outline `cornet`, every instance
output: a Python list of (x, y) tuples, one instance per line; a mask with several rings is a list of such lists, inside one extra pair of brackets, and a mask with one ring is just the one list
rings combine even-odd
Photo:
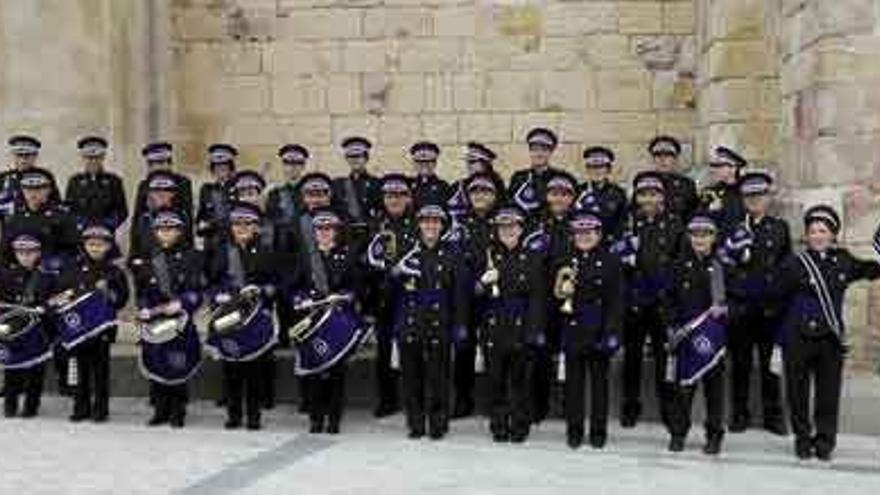
[(554, 286), (554, 294), (556, 298), (565, 300), (560, 307), (560, 311), (564, 314), (572, 314), (574, 311), (574, 302), (573, 298), (575, 291), (577, 280), (577, 268), (573, 266), (566, 266), (559, 269), (557, 274)]
[(492, 298), (496, 298), (500, 297), (499, 274), (495, 264), (490, 247), (486, 251), (487, 261), (487, 269), (483, 276), (489, 275), (494, 278), (494, 282), (490, 283), (490, 294)]

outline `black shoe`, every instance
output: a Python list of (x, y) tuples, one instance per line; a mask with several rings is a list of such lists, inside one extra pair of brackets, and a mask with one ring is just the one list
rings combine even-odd
[(173, 417), (169, 422), (169, 423), (172, 428), (179, 429), (184, 427), (185, 425), (185, 420), (184, 416), (180, 415)]
[(703, 448), (703, 453), (707, 455), (717, 455), (721, 452), (722, 439), (722, 435), (713, 435), (708, 437), (706, 443)]
[(261, 429), (261, 422), (259, 418), (249, 418), (247, 421), (246, 425), (246, 429), (252, 431), (257, 431)]
[(818, 460), (825, 462), (830, 462), (832, 459), (832, 450), (824, 448), (817, 448), (815, 451), (815, 455)]
[(750, 425), (750, 420), (749, 416), (745, 415), (735, 415), (732, 420), (730, 425), (728, 431), (732, 433), (741, 433), (746, 432)]
[(583, 443), (583, 434), (575, 433), (567, 433), (567, 444), (569, 448), (573, 449), (577, 449), (581, 447)]
[(227, 406), (227, 401), (226, 397), (221, 397), (215, 400), (215, 406), (219, 408), (223, 408)]
[(525, 442), (529, 436), (528, 433), (522, 432), (514, 432), (510, 434), (510, 442), (516, 444), (521, 444)]
[(474, 405), (472, 400), (468, 400), (464, 399), (456, 402), (453, 410), (452, 419), (459, 419), (471, 416), (473, 413)]
[(639, 420), (641, 413), (641, 406), (637, 405), (627, 406), (625, 405), (623, 408), (620, 419), (620, 423), (623, 428), (634, 428), (637, 424)]
[(241, 428), (242, 424), (241, 420), (236, 418), (237, 419), (229, 418), (224, 424), (224, 429), (231, 430)]
[(93, 412), (92, 417), (92, 421), (96, 423), (104, 423), (108, 421), (109, 417), (109, 413), (106, 407), (102, 406), (96, 408)]
[(408, 434), (408, 438), (413, 439), (419, 439), (425, 436), (425, 431), (422, 429), (411, 429)]
[(159, 414), (154, 414), (148, 421), (146, 424), (151, 427), (161, 425), (166, 423), (170, 420), (167, 416)]
[(310, 426), (309, 433), (312, 434), (319, 434), (324, 432), (324, 427), (323, 422), (316, 421), (312, 421)]
[(507, 443), (510, 439), (509, 433), (505, 431), (499, 431), (492, 434), (493, 441), (497, 443)]
[(326, 432), (326, 433), (332, 435), (336, 435), (340, 433), (340, 426), (338, 422), (331, 422), (327, 425)]
[(775, 435), (780, 436), (787, 436), (788, 432), (784, 421), (782, 418), (776, 417), (777, 418), (767, 419), (764, 422), (764, 429), (769, 432)]
[(591, 433), (589, 437), (589, 443), (592, 448), (597, 450), (602, 449), (605, 447), (607, 440), (607, 434), (601, 433)]
[(74, 423), (78, 423), (90, 418), (91, 415), (87, 413), (83, 412), (78, 412), (69, 416), (69, 420)]
[(26, 408), (22, 413), (20, 417), (22, 418), (29, 419), (36, 417), (38, 414), (38, 410), (36, 409), (32, 409)]
[(809, 460), (813, 455), (813, 447), (812, 442), (808, 439), (797, 439), (795, 442), (795, 454), (798, 459), (803, 460)]
[(685, 446), (685, 437), (674, 436), (670, 438), (668, 446), (668, 450), (671, 452), (680, 452), (684, 450)]
[(439, 440), (445, 437), (447, 430), (440, 426), (433, 427), (432, 425), (429, 432), (429, 438), (432, 440)]
[(4, 410), (4, 417), (7, 418), (13, 418), (17, 416), (18, 414), (17, 409), (13, 408), (12, 409), (6, 408)]
[(376, 408), (373, 413), (375, 418), (382, 418), (390, 416), (395, 414), (399, 411), (399, 407), (397, 405), (390, 403), (381, 403)]

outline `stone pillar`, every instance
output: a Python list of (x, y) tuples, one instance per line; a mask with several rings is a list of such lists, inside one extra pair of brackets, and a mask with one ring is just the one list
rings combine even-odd
[[(870, 239), (880, 219), (880, 163), (880, 90), (880, 21), (880, 0), (843, 0), (832, 2), (821, 0), (780, 1), (782, 21), (781, 68), (783, 105), (783, 178), (791, 188), (790, 201), (793, 214), (817, 202), (829, 203), (839, 209), (844, 219), (843, 242), (857, 254), (876, 259), (877, 255), (870, 249)], [(860, 284), (849, 292), (846, 319), (850, 328), (851, 362), (857, 369), (876, 365), (879, 337), (877, 328), (880, 323), (880, 287), (876, 284)]]
[(775, 0), (697, 0), (697, 40), (699, 65), (697, 78), (698, 96), (697, 126), (698, 158), (704, 164), (709, 148), (719, 145), (727, 145), (739, 150), (756, 166), (775, 167), (779, 160), (779, 144), (780, 102), (777, 48), (778, 18)]

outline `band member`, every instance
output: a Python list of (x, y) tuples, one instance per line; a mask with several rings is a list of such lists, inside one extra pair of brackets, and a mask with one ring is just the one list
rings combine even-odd
[(770, 369), (775, 334), (784, 309), (775, 288), (781, 275), (778, 270), (792, 251), (789, 228), (786, 221), (768, 214), (773, 180), (769, 173), (757, 171), (744, 174), (740, 180), (740, 189), (746, 212), (745, 220), (735, 230), (742, 232), (742, 236), (732, 236), (724, 245), (736, 249), (733, 243), (741, 242), (747, 252), (739, 262), (728, 270), (728, 292), (730, 303), (730, 323), (729, 344), (732, 360), (732, 421), (728, 430), (733, 433), (745, 431), (752, 423), (749, 409), (751, 376), (754, 350), (758, 350), (764, 429), (783, 436), (787, 431), (781, 404), (780, 380)]
[(412, 145), (409, 150), (415, 170), (415, 176), (413, 180), (414, 200), (416, 204), (424, 204), (431, 202), (445, 204), (452, 195), (451, 186), (444, 180), (439, 178), (436, 173), (437, 164), (440, 153), (440, 147), (433, 142), (421, 141)]
[[(273, 236), (274, 248), (276, 252), (289, 252), (293, 249), (294, 237), (297, 228), (297, 221), (299, 213), (302, 208), (299, 187), (301, 178), (309, 157), (309, 151), (304, 147), (297, 144), (286, 144), (279, 149), (278, 154), (282, 164), (283, 182), (269, 190), (266, 202), (266, 217), (273, 227)], [(283, 331), (281, 339), (285, 338)], [(279, 309), (285, 305), (278, 305)]]
[[(283, 182), (270, 189), (267, 195), (265, 207), (265, 220), (272, 228), (271, 239), (273, 251), (277, 253), (293, 253), (294, 239), (298, 226), (298, 220), (299, 214), (302, 209), (299, 186), (302, 175), (309, 157), (309, 151), (304, 147), (297, 144), (285, 144), (277, 152), (282, 165)], [(290, 309), (287, 304), (276, 304), (276, 312), (280, 328), (279, 337), (279, 346), (285, 348), (290, 347), (290, 340), (287, 330), (293, 323)]]
[(184, 224), (182, 228), (184, 235), (183, 241), (192, 246), (192, 229), (190, 218), (179, 206), (178, 196), (182, 187), (178, 182), (178, 175), (165, 170), (155, 170), (148, 175), (144, 182), (145, 194), (145, 206), (134, 216), (130, 236), (129, 261), (149, 257), (153, 251), (155, 243), (154, 226), (154, 217), (158, 211), (171, 208), (179, 212)]
[[(494, 216), (495, 235), (483, 252), (477, 273), (481, 273), (476, 283), (476, 294), (485, 302), (479, 325), (478, 345), (488, 364), (490, 384), (490, 427), (494, 441), (521, 443), (527, 439), (531, 426), (530, 409), (531, 376), (535, 348), (546, 345), (545, 328), (545, 307), (547, 295), (543, 281), (545, 277), (544, 252), (530, 250), (523, 242), (526, 216), (518, 206), (501, 207)], [(472, 359), (468, 364), (473, 368), (476, 362)]]
[(347, 176), (334, 179), (333, 183), (334, 191), (333, 196), (339, 204), (340, 208), (347, 212), (348, 222), (348, 231), (352, 247), (358, 252), (362, 252), (369, 240), (368, 222), (377, 212), (381, 185), (379, 179), (369, 173), (367, 169), (370, 158), (370, 150), (372, 146), (369, 140), (362, 137), (349, 137), (341, 143), (345, 159), (350, 167), (350, 172)]
[[(563, 255), (570, 246), (570, 238), (569, 213), (574, 203), (577, 184), (576, 179), (567, 172), (559, 170), (552, 173), (545, 183), (546, 197), (546, 204), (540, 217), (533, 217), (533, 222), (537, 221), (538, 225), (527, 237), (525, 242), (535, 249), (544, 251), (547, 255), (547, 259), (552, 261)], [(548, 345), (536, 352), (535, 361), (532, 420), (537, 423), (543, 421), (552, 410), (559, 411), (556, 402), (552, 408), (550, 402), (554, 399), (553, 388), (555, 369), (552, 361), (559, 342), (557, 305), (550, 304), (548, 308), (548, 318), (547, 333)]]
[(624, 385), (621, 423), (623, 427), (630, 428), (636, 425), (642, 413), (641, 390), (645, 339), (650, 336), (655, 372), (655, 390), (662, 421), (668, 424), (671, 395), (670, 386), (663, 380), (666, 364), (664, 316), (664, 298), (672, 283), (671, 265), (678, 253), (684, 230), (681, 220), (666, 210), (665, 190), (661, 174), (652, 171), (638, 173), (634, 180), (634, 210), (631, 215), (628, 237), (637, 239), (637, 249), (632, 266), (628, 268), (627, 297), (628, 305), (624, 333)]
[(666, 293), (668, 311), (665, 316), (668, 327), (674, 329), (668, 339), (669, 356), (665, 378), (674, 384), (673, 401), (669, 418), (670, 440), (668, 450), (675, 452), (683, 451), (691, 424), (691, 409), (697, 385), (702, 385), (705, 401), (705, 430), (706, 442), (702, 451), (709, 455), (716, 455), (720, 452), (724, 431), (724, 402), (725, 388), (724, 357), (726, 336), (725, 321), (727, 310), (725, 294), (723, 265), (715, 256), (718, 228), (710, 216), (698, 213), (690, 221), (687, 228), (688, 246), (683, 248), (674, 265), (674, 281), (671, 289)]
[(392, 359), (392, 343), (395, 339), (394, 321), (396, 312), (396, 302), (399, 298), (398, 289), (391, 279), (390, 270), (415, 244), (416, 236), (416, 224), (412, 210), (412, 192), (409, 180), (402, 174), (391, 173), (383, 176), (381, 185), (382, 199), (380, 216), (373, 228), (373, 239), (368, 247), (367, 260), (372, 272), (368, 275), (375, 282), (368, 285), (379, 287), (374, 291), (367, 291), (366, 300), (375, 302), (377, 353), (375, 362), (379, 402), (374, 412), (375, 416), (381, 418), (395, 413), (399, 410), (398, 385), (398, 374)]
[[(464, 212), (459, 214), (458, 225), (452, 227), (462, 229), (462, 243), (468, 276), (479, 276), (486, 261), (486, 251), (489, 247), (495, 228), (493, 224), (493, 214), (498, 201), (499, 187), (494, 175), (488, 172), (477, 172), (462, 181), (466, 196), (465, 200), (466, 208)], [(453, 379), (455, 398), (452, 415), (453, 419), (470, 416), (474, 409), (475, 370), (473, 365), (477, 344), (474, 332), (475, 326), (482, 320), (485, 307), (483, 298), (477, 298), (476, 303), (471, 308), (472, 312), (469, 316), (468, 335), (464, 341), (458, 343), (454, 365)], [(475, 285), (471, 282), (468, 287)]]
[[(260, 242), (260, 228), (262, 213), (256, 205), (243, 202), (232, 202), (230, 206), (229, 221), (230, 225), (229, 242), (209, 253), (206, 270), (212, 305), (215, 309), (238, 298), (258, 297), (264, 309), (251, 320), (249, 328), (237, 330), (249, 334), (241, 336), (241, 341), (231, 340), (224, 341), (222, 336), (218, 336), (218, 352), (223, 363), (224, 390), (228, 417), (224, 428), (233, 429), (241, 427), (244, 412), (247, 430), (258, 430), (261, 426), (261, 408), (269, 381), (274, 380), (274, 374), (267, 376), (264, 361), (268, 360), (276, 339), (277, 332), (270, 317), (274, 296), (280, 282), (276, 257), (268, 246)], [(254, 345), (253, 350), (248, 346), (246, 356), (243, 344)]]
[[(468, 142), (465, 151), (465, 162), (468, 178), (478, 174), (487, 175), (493, 183), (495, 194), (500, 201), (504, 201), (505, 193), (505, 185), (503, 180), (494, 168), (494, 162), (497, 157), (496, 153), (485, 145), (475, 142)], [(459, 218), (467, 213), (469, 207), (468, 198), (469, 194), (466, 187), (467, 179), (454, 182), (451, 187), (452, 195), (447, 204), (449, 212), (454, 222), (458, 222)]]
[(450, 350), (452, 341), (465, 336), (464, 326), (467, 313), (467, 306), (462, 285), (462, 268), (455, 245), (442, 240), (444, 229), (449, 222), (447, 214), (438, 203), (421, 206), (417, 212), (419, 236), (416, 246), (406, 253), (392, 272), (403, 288), (400, 315), (400, 347), (406, 415), (410, 439), (422, 438), (427, 432), (431, 439), (442, 439), (448, 431)]
[[(9, 170), (0, 173), (0, 216), (11, 215), (22, 198), (19, 186), (20, 173), (37, 166), (41, 144), (40, 140), (32, 136), (20, 134), (12, 136), (8, 141), (9, 150), (12, 157), (12, 163)], [(54, 183), (50, 198), (55, 202), (60, 202), (61, 198), (57, 188)]]
[(42, 262), (44, 267), (57, 273), (65, 263), (71, 260), (77, 249), (79, 238), (74, 219), (60, 202), (52, 199), (52, 191), (57, 189), (54, 185), (54, 178), (50, 172), (42, 168), (34, 167), (19, 174), (19, 185), (21, 193), (20, 204), (13, 215), (6, 217), (3, 223), (4, 236), (3, 253), (7, 260), (11, 254), (10, 240), (21, 234), (28, 234), (42, 240)]
[(63, 272), (59, 280), (58, 287), (64, 299), (70, 300), (92, 291), (100, 291), (109, 303), (111, 320), (96, 327), (101, 332), (92, 334), (84, 341), (76, 345), (71, 352), (72, 361), (77, 376), (73, 410), (70, 421), (77, 422), (90, 418), (99, 423), (108, 420), (109, 408), (110, 348), (116, 338), (117, 326), (111, 323), (115, 321), (115, 314), (127, 304), (129, 297), (128, 281), (125, 272), (113, 263), (112, 252), (116, 250), (113, 229), (98, 222), (86, 224), (81, 235), (81, 250), (76, 263)]
[(610, 358), (619, 348), (624, 316), (624, 289), (621, 262), (602, 246), (602, 220), (596, 215), (587, 211), (576, 212), (571, 220), (572, 238), (572, 251), (556, 261), (554, 292), (560, 315), (561, 329), (560, 358), (565, 384), (565, 415), (567, 423), (567, 442), (570, 447), (576, 449), (583, 444), (585, 415), (585, 382), (588, 368), (590, 376), (590, 419), (589, 442), (593, 448), (600, 449), (606, 444), (609, 403), (608, 371)]
[(585, 148), (583, 153), (586, 175), (586, 180), (579, 186), (579, 194), (575, 204), (575, 209), (589, 211), (602, 219), (603, 243), (609, 246), (620, 239), (626, 222), (628, 209), (626, 193), (623, 188), (612, 182), (611, 173), (615, 158), (613, 151), (608, 148), (597, 146)]
[(123, 182), (119, 175), (105, 170), (104, 165), (108, 148), (108, 140), (99, 136), (87, 136), (80, 139), (77, 145), (83, 164), (84, 170), (69, 179), (65, 195), (65, 200), (75, 218), (80, 229), (93, 222), (98, 222), (114, 231), (128, 218), (128, 209)]
[(654, 138), (648, 146), (648, 150), (652, 157), (655, 170), (661, 173), (664, 183), (664, 188), (667, 192), (667, 208), (671, 214), (683, 220), (689, 219), (700, 204), (695, 182), (690, 178), (680, 172), (681, 166), (679, 162), (682, 150), (681, 143), (674, 137), (662, 135)]
[(729, 148), (722, 146), (718, 146), (713, 151), (709, 164), (713, 183), (701, 191), (701, 209), (708, 212), (716, 222), (721, 232), (727, 236), (745, 217), (742, 198), (739, 192), (738, 182), (741, 170), (748, 165), (747, 161), (740, 155)]
[(133, 217), (138, 220), (144, 212), (149, 209), (148, 198), (150, 189), (149, 185), (152, 172), (161, 171), (173, 178), (176, 188), (173, 206), (183, 213), (189, 222), (193, 217), (193, 190), (191, 180), (183, 175), (173, 170), (173, 147), (171, 143), (165, 142), (154, 142), (146, 145), (142, 148), (141, 153), (147, 165), (147, 173), (145, 178), (139, 182), (137, 187)]
[(542, 208), (546, 199), (546, 182), (559, 170), (551, 165), (550, 161), (558, 143), (558, 138), (554, 132), (545, 128), (532, 128), (526, 136), (529, 152), (530, 165), (528, 169), (516, 171), (511, 177), (508, 191), (512, 199), (529, 214)]
[[(0, 299), (12, 312), (21, 307), (24, 312), (43, 309), (54, 289), (56, 276), (44, 270), (41, 266), (41, 243), (39, 238), (22, 233), (11, 240), (12, 257), (5, 261), (0, 276)], [(8, 418), (17, 416), (19, 412), (20, 398), (24, 394), (24, 402), (21, 417), (32, 418), (38, 414), (42, 397), (45, 363), (51, 356), (50, 338), (46, 335), (50, 328), (36, 328), (37, 335), (18, 350), (22, 353), (21, 359), (14, 355), (11, 348), (4, 343), (4, 415)], [(9, 360), (15, 358), (14, 364)]]
[[(326, 209), (332, 209), (333, 200), (331, 179), (326, 174), (319, 172), (312, 172), (302, 176), (299, 189), (301, 193), (302, 208), (297, 217), (293, 234), (293, 241), (289, 250), (283, 252), (292, 254), (301, 259), (312, 259), (316, 260), (319, 255), (314, 236), (313, 218), (316, 212)], [(309, 402), (312, 396), (308, 388), (311, 382), (307, 380), (300, 380), (302, 400), (299, 405), (300, 412), (307, 412), (310, 406)]]
[[(836, 443), (843, 362), (846, 352), (842, 310), (846, 290), (854, 281), (880, 279), (880, 262), (857, 259), (847, 249), (837, 246), (837, 238), (841, 225), (838, 214), (829, 206), (819, 205), (808, 209), (804, 216), (806, 250), (788, 258), (780, 271), (780, 287), (788, 303), (778, 339), (784, 358), (786, 389), (792, 429), (795, 435), (795, 452), (798, 458), (806, 459), (814, 455), (822, 461), (830, 460)], [(810, 416), (810, 399), (813, 403), (812, 422)], [(815, 384), (811, 393), (811, 384)]]
[[(154, 213), (152, 222), (155, 247), (147, 258), (136, 258), (132, 262), (138, 317), (141, 322), (141, 370), (150, 381), (154, 412), (147, 424), (153, 426), (169, 423), (174, 428), (182, 428), (185, 423), (187, 396), (187, 383), (197, 370), (201, 359), (199, 337), (192, 317), (201, 303), (203, 257), (186, 242), (186, 220), (176, 208), (164, 208)], [(186, 323), (173, 325), (174, 338), (153, 341), (150, 333), (157, 322), (163, 324), (178, 318)]]
[[(352, 301), (357, 301), (363, 286), (362, 281), (362, 271), (358, 265), (357, 258), (351, 247), (346, 244), (341, 233), (342, 223), (340, 216), (330, 209), (318, 209), (313, 212), (312, 219), (315, 253), (311, 256), (306, 254), (301, 266), (306, 267), (301, 276), (294, 284), (298, 289), (293, 300), (293, 307), (302, 307), (332, 295), (340, 295), (350, 297)], [(306, 390), (309, 396), (310, 433), (320, 433), (339, 434), (345, 399), (345, 378), (347, 367), (343, 359), (328, 368), (304, 378), (307, 383)]]
[(204, 240), (204, 250), (216, 250), (223, 241), (228, 229), (227, 223), (231, 198), (230, 183), (236, 171), (236, 159), (239, 151), (232, 145), (223, 143), (216, 143), (208, 147), (208, 158), (211, 175), (213, 180), (202, 184), (199, 193), (196, 217), (196, 234)]

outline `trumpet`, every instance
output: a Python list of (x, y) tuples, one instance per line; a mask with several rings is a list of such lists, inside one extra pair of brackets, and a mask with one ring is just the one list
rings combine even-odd
[(554, 294), (556, 298), (565, 300), (560, 307), (560, 311), (564, 314), (572, 314), (574, 311), (574, 302), (573, 298), (576, 286), (578, 273), (577, 268), (573, 266), (566, 266), (559, 269), (557, 274), (554, 286)]
[(385, 259), (391, 261), (395, 260), (397, 256), (398, 245), (397, 241), (397, 237), (394, 231), (389, 229), (383, 229), (379, 234), (383, 244), (385, 255)]
[(486, 252), (487, 260), (487, 269), (484, 274), (484, 278), (487, 274), (495, 280), (490, 285), (490, 294), (492, 298), (496, 298), (500, 297), (499, 274), (493, 258), (491, 248), (487, 248)]

